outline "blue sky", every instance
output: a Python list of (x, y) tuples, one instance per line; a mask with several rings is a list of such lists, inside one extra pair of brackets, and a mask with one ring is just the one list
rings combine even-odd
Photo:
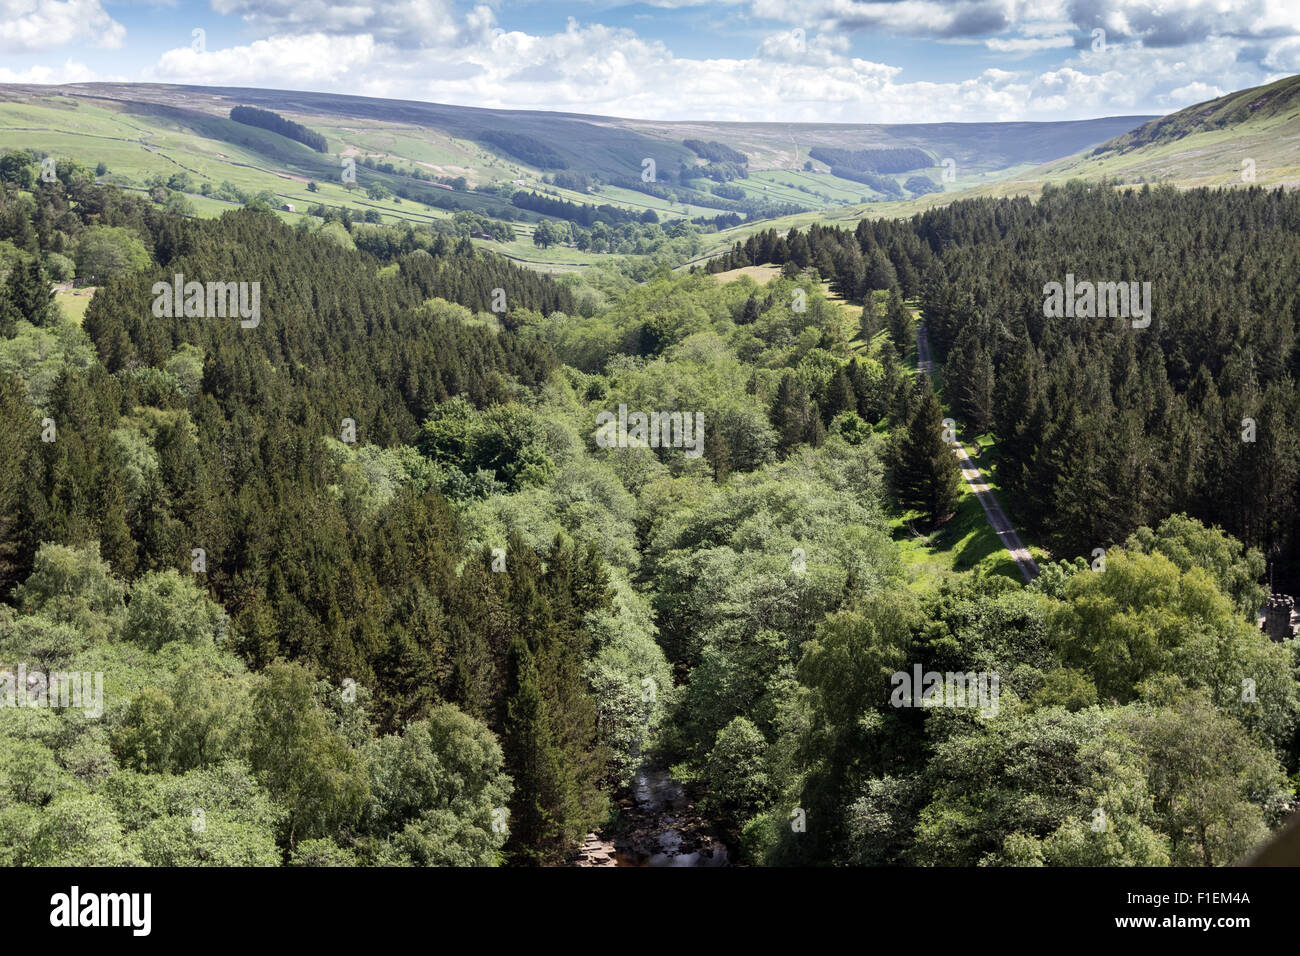
[(1074, 119), (1116, 114), (1161, 113), (1300, 71), (1300, 0), (1045, 0), (656, 0), (641, 3), (510, 0), (486, 3), (449, 0), (173, 0), (0, 0), (0, 82), (138, 81), (315, 90), (483, 106), (565, 110), (644, 118), (771, 121), (886, 122)]

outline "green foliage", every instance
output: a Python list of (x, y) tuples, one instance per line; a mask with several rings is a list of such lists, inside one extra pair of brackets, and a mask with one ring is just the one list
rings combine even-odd
[(767, 806), (772, 796), (772, 786), (765, 769), (767, 742), (759, 730), (745, 717), (736, 717), (719, 733), (704, 767), (704, 776), (709, 786), (707, 806), (710, 812), (727, 826), (738, 828)]
[(1173, 561), (1181, 571), (1189, 571), (1194, 565), (1211, 573), (1219, 589), (1231, 599), (1239, 612), (1251, 618), (1263, 605), (1268, 595), (1267, 589), (1259, 582), (1265, 572), (1265, 560), (1259, 552), (1245, 547), (1218, 528), (1208, 528), (1186, 515), (1174, 515), (1162, 521), (1155, 531), (1145, 527), (1139, 528), (1124, 545), (1129, 551), (1158, 552)]
[(393, 834), (381, 855), (385, 863), (430, 866), (493, 866), (506, 839), (505, 808), (513, 786), (503, 771), (502, 751), (487, 727), (446, 704), (434, 708), (427, 719), (409, 725), (400, 737), (388, 736), (373, 741), (367, 750), (371, 799), (364, 826), (373, 832)]
[(51, 281), (57, 283), (69, 282), (74, 278), (76, 269), (75, 262), (68, 256), (52, 252), (46, 255), (44, 262), (45, 271)]
[(893, 479), (900, 501), (906, 506), (919, 509), (931, 525), (937, 525), (954, 512), (961, 493), (963, 481), (953, 448), (944, 438), (943, 412), (928, 379), (923, 378), (921, 402), (898, 446), (897, 461), (893, 470)]
[(357, 857), (353, 852), (340, 846), (330, 839), (320, 838), (299, 841), (290, 857), (290, 865), (295, 866), (328, 867), (353, 867), (357, 865)]
[(193, 770), (183, 775), (151, 775), (140, 779), (141, 789), (122, 787), (118, 803), (122, 817), (139, 820), (137, 837), (143, 858), (152, 866), (276, 866), (282, 861), (276, 835), (284, 814), (258, 784), (245, 764), (231, 760), (210, 768)]
[[(584, 692), (579, 663), (587, 657), (587, 636), (578, 619), (538, 620), (528, 637), (514, 637), (507, 661), (507, 692), (502, 737), (506, 766), (515, 786), (510, 805), (511, 837), (506, 849), (517, 862), (534, 865), (559, 862), (607, 812), (607, 798), (599, 784), (606, 778), (609, 753), (599, 742), (595, 705)], [(546, 574), (538, 583), (544, 588), (571, 574), (582, 586), (586, 613), (608, 605), (608, 592), (596, 575), (595, 555), (590, 550), (585, 557), (565, 552), (558, 545), (549, 553)], [(538, 561), (521, 548), (511, 547), (513, 570), (508, 572), (515, 580), (538, 574)]]
[(77, 265), (77, 277), (91, 284), (101, 285), (110, 279), (148, 268), (152, 261), (148, 251), (137, 235), (127, 228), (112, 226), (91, 226), (84, 231), (79, 239), (75, 258)]
[(306, 671), (300, 666), (276, 663), (267, 668), (263, 682), (253, 695), (249, 750), (250, 763), (260, 782), (288, 812), (286, 841), (291, 849), (299, 838), (319, 838), (358, 821), (369, 797), (364, 761), (332, 729), (312, 691), (312, 683)]
[(420, 451), (435, 462), (458, 469), (468, 478), (485, 471), (509, 490), (547, 483), (555, 469), (543, 450), (542, 423), (524, 407), (512, 405), (494, 407), (482, 413), (476, 412), (464, 399), (456, 398), (437, 407), (433, 416), (422, 426), (418, 442)]
[(229, 620), (223, 608), (209, 599), (193, 581), (192, 576), (182, 577), (174, 568), (144, 575), (132, 586), (124, 636), (155, 651), (171, 641), (184, 641), (197, 646), (222, 645), (228, 640)]
[(98, 545), (92, 544), (81, 549), (46, 542), (38, 550), (31, 574), (15, 592), (18, 605), (25, 613), (42, 615), (54, 621), (72, 624), (95, 633), (112, 633), (125, 617), (124, 599), (126, 588), (112, 576), (111, 567), (100, 557)]
[(147, 863), (136, 840), (125, 832), (109, 801), (101, 795), (84, 791), (77, 791), (61, 795), (42, 810), (30, 844), (18, 861), (22, 865), (83, 867), (96, 866), (133, 866)]
[(0, 338), (0, 373), (14, 376), (24, 383), (27, 400), (34, 406), (46, 408), (54, 396), (59, 377), (67, 370), (83, 372), (91, 367), (94, 361), (94, 352), (84, 333), (73, 323), (64, 322), (40, 328), (20, 320), (8, 338)]
[(59, 315), (45, 270), (38, 259), (32, 258), (23, 263), (14, 264), (0, 291), (0, 331), (9, 338), (21, 320), (38, 327), (55, 325)]
[[(485, 222), (465, 213), (436, 230), (364, 227), (331, 209), (321, 230), (245, 210), (204, 222), (91, 183), (66, 163), (36, 198), (0, 190), (0, 266), (8, 272), (0, 373), (0, 571), (0, 661), (104, 675), (104, 713), (15, 707), (0, 725), (0, 864), (471, 865), (565, 863), (646, 761), (672, 765), (745, 862), (880, 865), (1219, 865), (1235, 861), (1276, 827), (1293, 791), (1298, 714), (1295, 643), (1271, 643), (1254, 628), (1267, 552), (1284, 579), (1296, 498), (1294, 367), (1288, 291), (1290, 196), (1047, 193), (1042, 203), (961, 202), (914, 219), (755, 234), (699, 274), (671, 274), (654, 255), (555, 281), (475, 250), (467, 237)], [(943, 397), (966, 428), (992, 428), (1004, 502), (1064, 556), (1108, 547), (1105, 571), (1082, 559), (1050, 561), (1032, 587), (981, 573), (907, 582), (885, 515), (885, 457), (903, 503), (942, 521), (960, 488), (936, 393), (908, 373), (917, 295), (945, 368)], [(1081, 247), (1118, 276), (1153, 262), (1120, 213), (1149, 217), (1188, 262), (1218, 240), (1195, 237), (1194, 216), (1258, 232), (1259, 268), (1210, 248), (1254, 285), (1234, 301), (1181, 279), (1148, 333), (1043, 318), (1037, 289)], [(263, 323), (152, 317), (152, 284), (176, 274), (260, 282)], [(596, 416), (620, 408), (702, 415), (703, 450), (597, 445)], [(998, 711), (894, 706), (895, 673), (914, 669), (998, 676)], [(82, 329), (39, 313), (48, 269), (73, 250), (78, 269), (104, 273)], [(687, 248), (694, 227), (639, 221), (568, 229), (561, 241)], [(759, 262), (782, 266), (767, 285), (706, 274)], [(822, 279), (863, 307), (858, 340), (843, 304), (822, 294)], [(4, 156), (0, 176), (16, 183), (31, 160)], [(1241, 441), (1238, 421), (1257, 418), (1258, 441)], [(57, 442), (39, 440), (44, 416), (58, 422)], [(157, 188), (193, 188), (180, 173)]]
[(1102, 699), (1133, 700), (1140, 692), (1140, 685), (1156, 677), (1171, 676), (1208, 693), (1215, 704), (1276, 745), (1289, 741), (1300, 717), (1293, 662), (1286, 649), (1272, 642), (1235, 611), (1229, 598), (1217, 590), (1208, 573), (1195, 566), (1184, 572), (1161, 554), (1111, 552), (1104, 572), (1076, 574), (1066, 585), (1065, 602), (1053, 618), (1053, 630), (1064, 662), (1090, 675)]
[(958, 735), (939, 744), (927, 771), (934, 779), (934, 796), (919, 815), (911, 854), (914, 862), (934, 865), (1023, 864), (1031, 839), (1039, 849), (1028, 853), (1054, 865), (1168, 865), (1169, 842), (1160, 832), (1140, 753), (1114, 717), (1095, 710), (1071, 714), (1049, 708), (1023, 718), (1007, 716), (994, 722), (989, 731)]

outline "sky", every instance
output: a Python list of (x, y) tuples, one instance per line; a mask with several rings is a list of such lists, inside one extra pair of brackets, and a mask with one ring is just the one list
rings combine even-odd
[(1108, 115), (1157, 114), (1300, 72), (1300, 0), (1044, 0), (653, 0), (628, 4), (611, 0), (497, 0), (485, 3), (443, 0), (0, 0), (0, 83), (149, 82), (309, 90), (476, 106), (569, 111), (648, 119), (864, 123), (1081, 119)]

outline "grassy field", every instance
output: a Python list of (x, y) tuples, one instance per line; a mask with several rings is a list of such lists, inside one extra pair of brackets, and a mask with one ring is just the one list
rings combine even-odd
[(909, 584), (914, 590), (923, 591), (933, 588), (945, 574), (973, 570), (978, 567), (990, 573), (1001, 574), (1022, 584), (1023, 580), (1013, 559), (990, 529), (983, 511), (976, 497), (969, 492), (962, 495), (956, 513), (939, 528), (926, 534), (918, 529), (924, 528), (915, 512), (900, 512), (895, 502), (895, 515), (890, 520), (892, 536), (909, 576)]
[(60, 290), (55, 293), (55, 301), (66, 317), (78, 324), (82, 322), (87, 309), (96, 290), (94, 287), (84, 287), (73, 290)]
[[(921, 592), (931, 587), (945, 574), (978, 569), (1023, 583), (1023, 579), (1015, 562), (991, 528), (978, 498), (963, 481), (963, 490), (955, 514), (937, 529), (927, 529), (919, 513), (902, 507), (893, 500), (890, 521), (893, 539), (908, 570), (911, 587)], [(979, 466), (987, 484), (1006, 510), (1007, 503), (993, 477), (996, 472), (996, 450), (993, 436), (986, 434), (972, 438), (963, 436), (966, 447), (978, 456), (974, 461)], [(1040, 563), (1051, 559), (1048, 553), (1028, 540), (1022, 530), (1021, 538), (1036, 561)]]

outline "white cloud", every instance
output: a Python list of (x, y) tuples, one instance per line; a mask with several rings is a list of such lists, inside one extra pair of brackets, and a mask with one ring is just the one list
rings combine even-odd
[(45, 51), (72, 43), (83, 43), (104, 48), (117, 48), (121, 46), (126, 34), (125, 28), (111, 17), (100, 4), (99, 0), (0, 0), (0, 52), (13, 54)]
[[(844, 34), (782, 31), (765, 36), (750, 57), (689, 58), (676, 56), (665, 42), (640, 36), (632, 30), (570, 20), (562, 31), (541, 35), (498, 29), (492, 8), (482, 5), (444, 23), (417, 44), (386, 32), (335, 33), (325, 30), (301, 33), (294, 24), (250, 44), (199, 53), (187, 47), (166, 52), (148, 72), (148, 79), (171, 82), (308, 89), (489, 107), (552, 110), (653, 119), (701, 119), (791, 122), (913, 122), (1070, 119), (1179, 109), (1202, 91), (1208, 96), (1261, 82), (1260, 73), (1241, 57), (1250, 40), (1219, 37), (1178, 48), (1148, 48), (1138, 41), (1110, 43), (1095, 52), (1087, 43), (1049, 71), (988, 69), (971, 78), (944, 82), (922, 82), (900, 67), (856, 57)], [(1022, 42), (1043, 41), (1063, 46), (1068, 37), (1021, 24)], [(1042, 21), (1059, 31), (1066, 10), (1063, 3), (1045, 7)], [(303, 16), (283, 0), (271, 0), (268, 16)], [(339, 7), (328, 12), (336, 24), (372, 12)], [(930, 8), (926, 0), (905, 0), (895, 4), (857, 4), (853, 7)], [(387, 1), (380, 9), (394, 13), (402, 4)], [(1008, 2), (1000, 6), (1019, 16), (1020, 5)], [(848, 0), (812, 0), (823, 5), (845, 5)]]
[(1197, 81), (1170, 91), (1162, 96), (1162, 101), (1171, 108), (1175, 110), (1224, 96), (1228, 91), (1216, 86)]
[(1300, 37), (1290, 37), (1274, 44), (1263, 60), (1263, 65), (1271, 69), (1291, 73), (1300, 71)]
[[(753, 0), (750, 8), (753, 16), (796, 24), (814, 25), (823, 30), (878, 30), (895, 33), (939, 37), (973, 36), (1004, 31), (1023, 18), (1017, 9), (1024, 5), (1013, 0), (872, 0)], [(1058, 9), (1060, 4), (1047, 4)]]
[(787, 62), (820, 62), (826, 65), (843, 62), (843, 55), (848, 52), (850, 44), (846, 35), (818, 34), (809, 37), (803, 29), (796, 29), (765, 36), (755, 53), (760, 59)]
[(1085, 34), (1098, 25), (1119, 37), (1145, 40), (1150, 45), (1167, 46), (1198, 42), (1216, 36), (1267, 39), (1300, 33), (1300, 20), (1293, 0), (1140, 0), (882, 0), (752, 0), (750, 10), (755, 16), (794, 24), (817, 24), (821, 29), (872, 30), (933, 37), (980, 37), (1016, 31), (1027, 36), (1076, 32)]
[(68, 60), (61, 66), (36, 65), (22, 71), (17, 71), (7, 68), (0, 67), (0, 82), (19, 84), (58, 84), (90, 82), (107, 78), (99, 77), (84, 64)]
[[(452, 43), (460, 37), (462, 26), (450, 0), (332, 0), (211, 0), (213, 10), (222, 15), (237, 16), (250, 25), (275, 34), (287, 33), (345, 35), (365, 34), (404, 48)], [(479, 7), (474, 15), (481, 20), (482, 15)]]
[(998, 38), (988, 38), (983, 43), (988, 49), (998, 52), (1018, 53), (1027, 52), (1035, 52), (1048, 49), (1071, 48), (1075, 43), (1075, 38), (1066, 34), (1056, 36)]
[(383, 64), (376, 60), (374, 40), (368, 36), (345, 37), (316, 34), (274, 37), (247, 45), (218, 50), (197, 51), (189, 46), (165, 52), (147, 76), (149, 80), (175, 81), (205, 85), (278, 86), (293, 88), (335, 89), (364, 81), (354, 69), (363, 69), (368, 73), (379, 72)]

